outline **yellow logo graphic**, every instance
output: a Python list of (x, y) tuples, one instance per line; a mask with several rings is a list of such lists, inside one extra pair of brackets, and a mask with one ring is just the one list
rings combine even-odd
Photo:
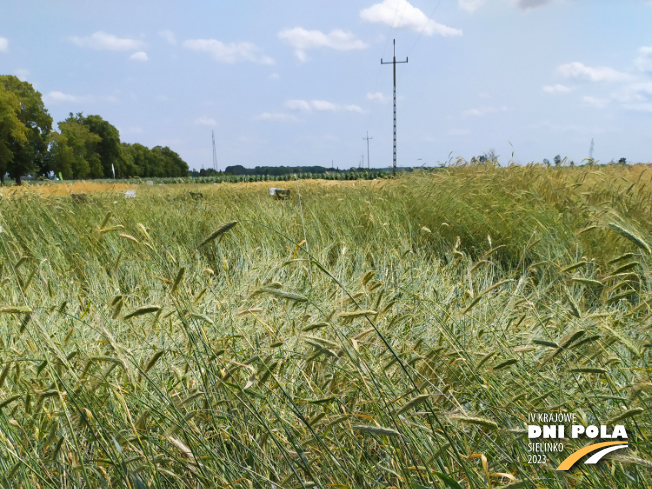
[(616, 450), (625, 448), (628, 446), (627, 442), (604, 442), (587, 446), (573, 453), (569, 456), (558, 466), (556, 470), (563, 470), (561, 471), (569, 470), (579, 459), (588, 454), (597, 450), (600, 450), (585, 461), (585, 464), (595, 464), (602, 458), (609, 453)]

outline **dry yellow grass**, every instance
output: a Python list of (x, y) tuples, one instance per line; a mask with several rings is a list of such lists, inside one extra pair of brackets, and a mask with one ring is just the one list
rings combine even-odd
[[(10, 187), (4, 192), (13, 193), (34, 192), (44, 196), (58, 196), (83, 193), (89, 194), (107, 192), (122, 192), (135, 189), (145, 190), (149, 188), (146, 183), (130, 184), (83, 181), (36, 184), (25, 183), (20, 187)], [(349, 181), (326, 180), (318, 179), (304, 179), (299, 181), (300, 189), (309, 188), (356, 187), (365, 188), (382, 186), (385, 182), (384, 180), (374, 181), (361, 180)], [(251, 190), (258, 190), (265, 191), (270, 187), (289, 188), (294, 195), (296, 191), (296, 182), (292, 181), (270, 182), (250, 182), (224, 183), (216, 184), (234, 188), (245, 187)], [(194, 183), (190, 184), (176, 184), (170, 185), (166, 184), (163, 186), (181, 191), (198, 190), (202, 188), (211, 189), (216, 185), (207, 183)], [(161, 189), (157, 184), (150, 190)]]
[(67, 183), (63, 182), (57, 183), (31, 184), (27, 183), (20, 187), (11, 187), (11, 192), (35, 192), (45, 196), (66, 195), (84, 193), (110, 192), (113, 191), (123, 191), (134, 188), (133, 184), (114, 183), (102, 183), (82, 181)]

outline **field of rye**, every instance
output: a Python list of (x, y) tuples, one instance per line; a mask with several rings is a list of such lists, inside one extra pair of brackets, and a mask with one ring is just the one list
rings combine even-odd
[[(619, 165), (566, 168), (463, 166), (380, 181), (325, 182), (303, 181), (285, 183), (293, 193), (287, 202), (270, 199), (265, 183), (204, 185), (138, 186), (135, 198), (125, 199), (123, 189), (91, 193), (84, 202), (34, 189), (1, 188), (0, 192), (0, 486), (15, 488), (127, 487), (132, 488), (329, 488), (652, 488), (652, 216), (652, 167)], [(570, 472), (554, 470), (569, 453), (596, 440), (566, 440), (564, 453), (551, 453), (545, 464), (528, 464), (527, 414), (569, 412), (586, 424), (624, 423), (631, 446), (594, 465), (577, 464)]]

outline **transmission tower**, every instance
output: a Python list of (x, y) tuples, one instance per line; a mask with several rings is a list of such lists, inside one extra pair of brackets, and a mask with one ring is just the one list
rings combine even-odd
[(213, 160), (213, 168), (216, 173), (218, 172), (218, 168), (217, 157), (215, 141), (214, 131), (212, 131), (212, 140)]
[(369, 154), (369, 140), (373, 139), (373, 137), (370, 138), (368, 135), (368, 130), (367, 133), (367, 137), (361, 139), (366, 140), (367, 144), (367, 157), (368, 169), (370, 169)]
[(393, 64), (393, 173), (396, 174), (397, 162), (397, 135), (396, 112), (396, 64), (408, 63), (408, 58), (404, 61), (396, 61), (395, 46), (395, 39), (393, 40), (394, 50), (393, 62), (384, 62), (381, 57), (381, 64)]

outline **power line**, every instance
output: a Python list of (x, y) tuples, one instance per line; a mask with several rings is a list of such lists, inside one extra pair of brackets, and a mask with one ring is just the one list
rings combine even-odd
[(397, 161), (397, 128), (396, 105), (396, 64), (408, 63), (408, 58), (404, 61), (396, 62), (395, 45), (395, 38), (393, 41), (394, 49), (393, 62), (384, 62), (381, 57), (381, 64), (393, 64), (393, 174), (396, 175)]
[(373, 137), (370, 138), (368, 135), (368, 130), (367, 133), (367, 137), (361, 139), (366, 140), (367, 144), (367, 157), (368, 169), (370, 169), (369, 152), (369, 140), (373, 139)]
[(414, 48), (422, 36), (430, 21), (434, 15), (439, 6), (441, 2), (441, 0), (439, 0), (435, 7), (432, 11), (426, 22), (420, 32), (417, 38), (412, 46), (408, 52), (408, 57), (410, 53), (411, 54)]

